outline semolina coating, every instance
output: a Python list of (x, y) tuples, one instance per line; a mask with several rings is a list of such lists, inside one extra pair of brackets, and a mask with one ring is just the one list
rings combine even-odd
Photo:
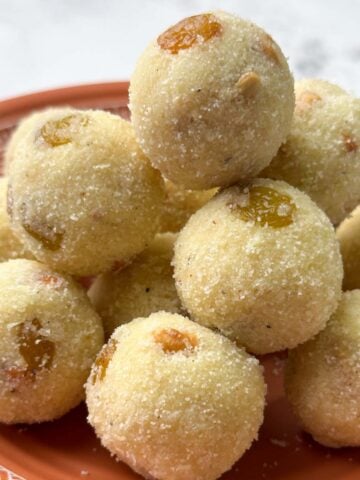
[(186, 189), (165, 179), (165, 186), (166, 198), (163, 211), (160, 230), (163, 232), (176, 232), (180, 231), (192, 214), (196, 212), (200, 208), (216, 193), (217, 189), (213, 189), (200, 191)]
[(85, 111), (73, 110), (65, 112), (52, 109), (50, 113), (46, 111), (38, 117), (31, 130), (15, 150), (16, 154), (9, 167), (9, 188), (8, 205), (12, 220), (12, 227), (24, 244), (37, 259), (61, 271), (78, 276), (94, 275), (111, 269), (114, 264), (125, 262), (145, 248), (158, 230), (164, 197), (163, 181), (159, 172), (153, 169), (137, 145), (131, 124), (117, 116), (103, 111), (89, 110)]
[(89, 374), (91, 366), (104, 341), (103, 330), (100, 319), (92, 307), (83, 288), (69, 277), (65, 277), (39, 262), (23, 259), (18, 259), (0, 263), (0, 422), (8, 424), (44, 422), (58, 418), (80, 403), (84, 397), (84, 384)]
[(340, 299), (343, 270), (339, 247), (333, 227), (327, 217), (308, 196), (284, 182), (265, 179), (256, 179), (251, 184), (232, 186), (218, 194), (192, 216), (179, 235), (175, 244), (174, 271), (176, 286), (183, 305), (193, 320), (210, 328), (215, 328), (253, 353), (264, 354), (294, 347), (310, 338), (322, 329), (336, 308)]
[(26, 251), (23, 245), (13, 232), (11, 228), (10, 220), (7, 211), (7, 191), (8, 181), (6, 177), (0, 177), (0, 262), (3, 262), (9, 259), (22, 258), (31, 258), (30, 253)]
[(360, 288), (360, 205), (352, 212), (350, 216), (343, 221), (336, 230), (336, 234), (340, 245), (340, 250), (342, 255), (344, 267), (344, 273), (343, 290), (352, 290)]
[(137, 138), (141, 147), (153, 164), (166, 178), (187, 189), (204, 190), (219, 186), (225, 186), (246, 178), (254, 176), (267, 166), (289, 133), (294, 106), (293, 79), (286, 60), (279, 47), (267, 33), (257, 26), (236, 16), (220, 11), (187, 17), (164, 32), (148, 46), (139, 59), (130, 82), (130, 109)]
[(270, 165), (260, 176), (283, 180), (305, 192), (327, 213), (333, 224), (338, 225), (360, 202), (360, 100), (351, 96), (339, 87), (322, 80), (306, 79), (295, 83), (296, 105), (291, 130), (287, 139)]
[(158, 234), (146, 250), (141, 253), (131, 264), (123, 269), (104, 273), (95, 280), (89, 292), (90, 299), (102, 319), (106, 336), (110, 336), (119, 325), (127, 323), (136, 318), (148, 316), (152, 313), (163, 310), (168, 312), (181, 313), (181, 305), (177, 293), (173, 276), (173, 268), (171, 264), (176, 236), (175, 234), (169, 233), (165, 234)]
[(88, 419), (105, 447), (120, 460), (148, 479), (167, 480), (215, 480), (232, 467), (257, 437), (258, 430), (262, 422), (266, 388), (259, 362), (224, 337), (192, 322), (183, 316), (166, 312), (157, 312), (146, 318), (139, 318), (116, 329), (108, 344), (103, 348), (94, 365), (86, 386), (86, 395), (89, 414)]
[(326, 327), (318, 336), (290, 352), (285, 374), (285, 391), (294, 411), (304, 429), (312, 435), (316, 441), (326, 446), (335, 447), (360, 446), (360, 379), (359, 375), (360, 361), (360, 290), (354, 290), (350, 292), (345, 292), (338, 308)]
[(39, 121), (43, 121), (47, 118), (51, 119), (53, 115), (62, 113), (64, 116), (70, 113), (72, 109), (68, 107), (57, 107), (55, 108), (49, 108), (45, 110), (36, 111), (26, 116), (20, 120), (17, 126), (12, 133), (8, 142), (7, 142), (4, 154), (3, 170), (6, 176), (8, 173), (10, 164), (15, 155), (16, 150), (26, 138), (29, 133), (31, 135), (33, 130)]

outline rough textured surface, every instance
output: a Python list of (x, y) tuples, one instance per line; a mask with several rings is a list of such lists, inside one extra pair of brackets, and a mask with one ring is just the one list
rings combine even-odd
[[(202, 189), (231, 184), (238, 180), (254, 175), (267, 166), (288, 134), (294, 105), (293, 82), (286, 60), (277, 44), (259, 27), (238, 17), (222, 12), (214, 12), (210, 17), (221, 26), (210, 39), (195, 31), (188, 32), (187, 40), (192, 34), (197, 40), (188, 48), (173, 53), (165, 49), (160, 36), (149, 45), (138, 61), (130, 83), (130, 105), (135, 131), (141, 147), (165, 177), (187, 188)], [(176, 26), (176, 38), (181, 37)]]
[(39, 123), (45, 123), (47, 118), (51, 119), (55, 115), (63, 114), (64, 116), (72, 112), (72, 108), (62, 107), (56, 108), (49, 108), (45, 111), (38, 111), (26, 116), (19, 121), (16, 128), (12, 133), (10, 138), (6, 145), (4, 156), (4, 161), (3, 170), (5, 175), (7, 175), (9, 171), (9, 167), (14, 157), (17, 148), (27, 148), (25, 147), (21, 147), (22, 142), (26, 140), (27, 136), (32, 132), (38, 128)]
[(360, 289), (360, 207), (357, 207), (351, 214), (350, 216), (343, 221), (337, 229), (336, 234), (340, 244), (340, 250), (342, 255), (344, 266), (344, 277), (343, 286), (344, 290)]
[(216, 328), (254, 353), (266, 353), (293, 347), (307, 340), (323, 328), (336, 307), (340, 298), (343, 270), (341, 258), (333, 227), (324, 213), (303, 193), (283, 182), (264, 179), (258, 179), (248, 186), (234, 186), (222, 191), (191, 217), (176, 241), (174, 261), (176, 286), (182, 303), (194, 320), (206, 326)]
[(148, 248), (137, 257), (130, 265), (119, 271), (108, 272), (98, 277), (90, 289), (89, 294), (94, 306), (102, 318), (106, 335), (110, 336), (116, 327), (139, 317), (146, 317), (152, 313), (162, 310), (176, 313), (180, 313), (181, 307), (175, 286), (171, 261), (173, 257), (173, 249), (176, 236), (172, 234), (158, 234)]
[(10, 220), (7, 213), (7, 187), (8, 183), (7, 178), (1, 176), (0, 181), (0, 262), (16, 258), (31, 258), (30, 253), (26, 251), (23, 245), (13, 233), (10, 226)]
[(339, 87), (322, 80), (303, 80), (295, 84), (296, 98), (296, 106), (291, 131), (289, 136), (270, 165), (260, 176), (265, 176), (286, 181), (309, 194), (314, 201), (325, 211), (335, 225), (339, 224), (360, 202), (360, 100), (352, 97)]
[(76, 275), (93, 275), (110, 269), (114, 263), (124, 262), (145, 248), (158, 229), (164, 198), (163, 183), (159, 172), (153, 169), (138, 147), (130, 124), (115, 115), (101, 111), (60, 110), (46, 111), (38, 117), (15, 150), (16, 154), (9, 167), (9, 198), (13, 229), (29, 250), (39, 259), (62, 271)]
[(184, 226), (191, 215), (205, 204), (216, 193), (216, 189), (202, 191), (188, 190), (165, 179), (165, 186), (166, 196), (160, 228), (162, 232), (178, 232)]
[(103, 344), (103, 331), (100, 319), (92, 307), (83, 289), (70, 278), (62, 276), (44, 265), (34, 261), (20, 259), (4, 262), (0, 264), (0, 398), (0, 422), (9, 423), (31, 423), (52, 420), (61, 416), (74, 407), (84, 398), (83, 385), (87, 378), (96, 355)]
[(265, 387), (261, 368), (256, 360), (225, 338), (202, 327), (179, 315), (160, 312), (145, 318), (137, 319), (116, 329), (109, 343), (100, 354), (86, 386), (90, 422), (94, 427), (103, 444), (115, 455), (147, 478), (155, 478), (159, 480), (214, 480), (230, 468), (251, 444), (256, 437), (263, 418)]
[(359, 375), (360, 363), (360, 290), (344, 293), (341, 303), (325, 329), (314, 339), (290, 352), (286, 374), (286, 391), (295, 413), (305, 429), (319, 442), (329, 447), (360, 446), (360, 379)]

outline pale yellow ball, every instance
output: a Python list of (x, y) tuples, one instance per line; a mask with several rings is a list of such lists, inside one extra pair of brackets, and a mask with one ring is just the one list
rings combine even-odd
[(262, 422), (265, 399), (265, 386), (260, 363), (224, 337), (194, 323), (180, 315), (160, 312), (145, 318), (140, 318), (118, 328), (98, 357), (86, 386), (89, 420), (103, 444), (113, 454), (143, 476), (160, 480), (215, 480), (232, 467), (257, 437), (258, 430)]
[(322, 80), (309, 80), (301, 80), (295, 84), (296, 100), (296, 106), (291, 130), (286, 142), (282, 145), (277, 155), (270, 165), (271, 166), (259, 175), (286, 181), (307, 193), (327, 214), (335, 225), (339, 224), (360, 202), (360, 100), (349, 95), (339, 87)]
[(83, 288), (69, 277), (65, 277), (39, 262), (21, 259), (0, 263), (0, 423), (33, 423), (53, 420), (63, 415), (82, 401), (84, 397), (83, 385), (89, 374), (91, 366), (104, 341), (103, 330), (100, 319), (92, 307)]
[(312, 340), (290, 352), (286, 372), (286, 379), (285, 384), (287, 396), (294, 410), (304, 429), (312, 435), (321, 444), (332, 447), (360, 446), (360, 378), (359, 374), (360, 354), (360, 290), (344, 293), (339, 307), (324, 330)]
[(127, 261), (145, 248), (158, 230), (164, 197), (163, 182), (159, 172), (153, 169), (137, 145), (131, 124), (119, 117), (103, 111), (86, 111), (72, 110), (67, 112), (52, 110), (37, 117), (26, 137), (15, 149), (16, 154), (9, 167), (9, 208), (12, 218), (12, 228), (35, 257), (57, 269), (75, 275), (94, 275), (111, 269), (114, 264)]
[(255, 175), (268, 165), (289, 132), (294, 105), (293, 80), (286, 59), (279, 47), (267, 33), (257, 26), (236, 16), (219, 11), (187, 18), (170, 28), (152, 41), (140, 57), (130, 81), (130, 106), (135, 132), (141, 147), (156, 168), (160, 170), (166, 178), (188, 189), (203, 190), (218, 186), (224, 186)]
[(192, 216), (179, 235), (175, 245), (174, 263), (176, 286), (183, 305), (193, 319), (205, 326), (217, 329), (254, 353), (262, 354), (294, 347), (310, 338), (322, 329), (336, 308), (340, 298), (343, 269), (339, 248), (333, 227), (327, 217), (307, 195), (283, 182), (264, 179), (258, 179), (247, 185), (229, 187), (218, 194)]

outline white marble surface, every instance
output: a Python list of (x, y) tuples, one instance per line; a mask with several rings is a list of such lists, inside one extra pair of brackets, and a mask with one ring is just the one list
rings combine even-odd
[(72, 84), (128, 79), (137, 57), (148, 41), (166, 27), (187, 15), (213, 9), (229, 10), (254, 21), (269, 31), (279, 43), (289, 59), (291, 67), (297, 77), (316, 76), (332, 80), (360, 96), (360, 0), (352, 0), (167, 0), (0, 0), (0, 99), (37, 90)]

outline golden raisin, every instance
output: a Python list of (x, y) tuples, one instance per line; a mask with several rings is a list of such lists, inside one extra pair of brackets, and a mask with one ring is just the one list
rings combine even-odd
[(44, 248), (51, 251), (55, 251), (59, 249), (61, 245), (63, 238), (63, 232), (58, 232), (53, 228), (48, 225), (37, 223), (32, 223), (24, 222), (22, 225), (29, 235), (36, 239), (38, 241), (43, 244)]
[(42, 326), (40, 322), (36, 317), (33, 320), (24, 322), (17, 326), (17, 335), (19, 346), (19, 351), (27, 365), (27, 372), (33, 376), (39, 370), (51, 368), (55, 352), (55, 344), (40, 333)]
[(192, 16), (184, 19), (168, 29), (158, 37), (157, 42), (160, 47), (172, 54), (177, 54), (180, 50), (189, 49), (195, 44), (203, 43), (222, 33), (222, 25), (214, 15), (210, 14), (202, 14), (200, 15)]
[(20, 214), (22, 222), (22, 226), (27, 233), (42, 244), (47, 250), (55, 251), (59, 249), (61, 245), (63, 239), (64, 233), (58, 229), (42, 222), (37, 219), (32, 219), (27, 211), (26, 204), (22, 203), (20, 207)]
[(250, 187), (244, 187), (237, 200), (229, 202), (228, 205), (243, 221), (252, 222), (262, 227), (267, 226), (274, 228), (280, 228), (285, 227), (293, 223), (293, 216), (297, 207), (289, 195), (280, 193), (273, 188), (261, 186), (252, 186)]
[(176, 329), (170, 328), (155, 331), (153, 335), (156, 343), (160, 344), (162, 348), (165, 353), (174, 353), (186, 350), (191, 351), (198, 345), (198, 341), (195, 335), (187, 332), (181, 332)]
[(309, 91), (304, 91), (299, 95), (297, 96), (296, 101), (296, 110), (304, 110), (310, 107), (315, 103), (321, 100), (321, 97), (317, 94), (313, 92)]
[(114, 339), (110, 339), (108, 343), (104, 346), (98, 355), (95, 361), (92, 373), (91, 381), (92, 379), (92, 384), (95, 384), (97, 380), (104, 380), (108, 366), (116, 350), (118, 341)]
[(72, 114), (57, 120), (50, 120), (45, 123), (40, 130), (40, 134), (42, 138), (46, 143), (52, 147), (56, 147), (70, 143), (73, 139), (73, 132), (80, 127), (88, 125), (88, 119), (86, 116), (77, 114)]
[(248, 97), (253, 97), (257, 92), (260, 86), (261, 82), (259, 75), (254, 72), (247, 72), (240, 77), (236, 84), (236, 86), (241, 95)]
[(358, 150), (358, 145), (355, 140), (351, 135), (343, 133), (342, 135), (345, 148), (348, 153), (355, 152)]

